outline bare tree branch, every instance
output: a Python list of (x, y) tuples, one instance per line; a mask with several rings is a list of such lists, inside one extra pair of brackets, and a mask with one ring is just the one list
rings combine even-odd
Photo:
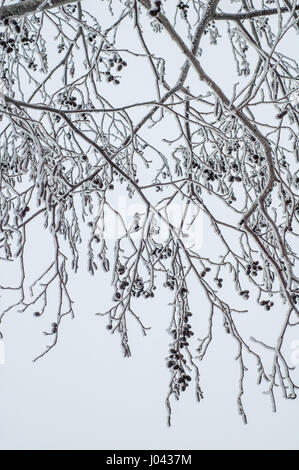
[[(98, 291), (99, 316), (103, 317), (110, 334), (118, 334), (124, 357), (132, 356), (131, 337), (138, 330), (144, 335), (155, 335), (143, 314), (145, 301), (151, 303), (162, 289), (169, 306), (169, 341), (166, 362), (170, 377), (166, 401), (170, 425), (173, 398), (179, 399), (192, 383), (198, 402), (205, 396), (200, 369), (212, 344), (219, 345), (221, 334), (230, 335), (238, 367), (236, 405), (244, 423), (248, 420), (244, 397), (249, 392), (246, 377), (252, 366), (260, 385), (270, 396), (273, 410), (277, 409), (278, 389), (287, 400), (296, 398), (297, 388), (285, 349), (289, 331), (298, 327), (299, 280), (297, 243), (299, 235), (299, 108), (298, 61), (284, 43), (294, 41), (294, 27), (298, 22), (296, 1), (276, 2), (276, 9), (250, 11), (251, 2), (243, 1), (239, 13), (219, 13), (221, 1), (171, 3), (158, 0), (102, 1), (100, 8), (91, 1), (26, 1), (0, 7), (0, 116), (0, 264), (10, 263), (15, 272), (14, 279), (1, 281), (0, 322), (12, 311), (31, 311), (36, 318), (51, 319), (42, 330), (49, 342), (35, 360), (47, 355), (62, 337), (61, 325), (66, 317), (73, 318), (76, 307), (73, 303), (69, 279), (72, 272), (80, 275), (79, 264), (82, 259), (90, 275), (98, 277), (98, 269), (111, 274), (111, 303), (104, 306)], [(256, 302), (256, 313), (264, 313), (270, 324), (267, 341), (252, 334), (252, 297)], [(52, 239), (52, 250), (35, 244), (37, 261), (28, 261), (27, 252), (33, 229)], [(220, 63), (215, 75), (208, 73), (211, 50)], [(223, 67), (230, 67), (231, 85), (223, 79)], [(46, 267), (39, 264), (41, 250), (49, 255)], [(207, 233), (203, 246), (200, 235), (203, 224)], [(223, 49), (229, 45), (226, 55), (230, 59), (223, 65)], [(276, 14), (276, 22), (266, 18)], [(264, 355), (271, 355), (271, 366)], [(167, 54), (161, 43), (167, 43)]]
[[(218, 13), (214, 15), (214, 20), (228, 20), (237, 21), (260, 17), (267, 16), (277, 15), (279, 13), (277, 9), (278, 8), (268, 8), (270, 9), (256, 10), (246, 12), (234, 13), (228, 13), (224, 12), (222, 13)], [(280, 13), (289, 13), (290, 9), (286, 7), (282, 7), (280, 10)], [(298, 5), (294, 7), (295, 12), (299, 10), (299, 5)]]

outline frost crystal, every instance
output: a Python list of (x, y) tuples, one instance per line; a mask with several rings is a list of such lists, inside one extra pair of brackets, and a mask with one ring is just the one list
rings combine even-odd
[(3, 100), (4, 98), (4, 90), (5, 86), (3, 80), (0, 79), (0, 100)]
[(290, 100), (293, 105), (296, 106), (294, 105), (299, 105), (299, 88), (298, 88), (292, 92), (290, 96)]

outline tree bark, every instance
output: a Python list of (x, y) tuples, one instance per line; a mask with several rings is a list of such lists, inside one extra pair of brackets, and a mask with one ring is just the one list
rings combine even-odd
[(10, 19), (10, 18), (26, 16), (26, 15), (34, 13), (38, 11), (43, 11), (59, 7), (65, 5), (78, 2), (82, 0), (49, 0), (46, 4), (45, 0), (27, 0), (23, 2), (20, 2), (10, 5), (0, 7), (0, 20)]
[[(236, 13), (225, 13), (227, 12), (217, 14), (214, 16), (214, 20), (232, 20), (234, 21), (250, 19), (258, 17), (267, 16), (278, 14), (278, 11), (275, 7), (271, 9), (255, 10), (246, 12)], [(286, 7), (284, 7), (280, 9), (280, 13), (285, 13), (289, 12), (290, 14), (290, 10)], [(299, 5), (298, 5), (293, 9), (295, 10), (299, 10)]]

